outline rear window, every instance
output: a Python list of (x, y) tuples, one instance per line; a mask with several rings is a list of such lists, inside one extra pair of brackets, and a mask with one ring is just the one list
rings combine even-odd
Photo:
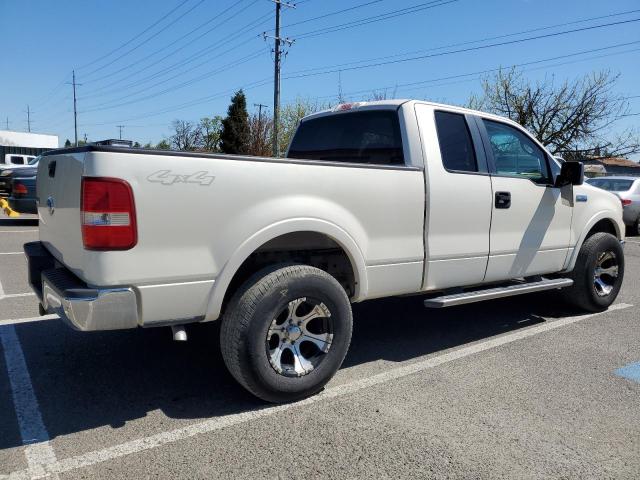
[(599, 188), (609, 191), (625, 191), (629, 190), (632, 186), (634, 180), (620, 179), (592, 179), (587, 182)]
[(464, 115), (447, 112), (436, 111), (435, 115), (437, 131), (443, 164), (447, 170), (462, 172), (477, 172), (478, 168), (471, 136)]
[(293, 139), (287, 156), (290, 158), (371, 164), (378, 165), (404, 165), (404, 159), (398, 114), (394, 111), (378, 110), (344, 113), (320, 117), (302, 122)]
[(10, 158), (10, 162), (8, 163), (15, 164), (25, 164), (26, 162), (24, 157), (22, 156), (11, 156)]

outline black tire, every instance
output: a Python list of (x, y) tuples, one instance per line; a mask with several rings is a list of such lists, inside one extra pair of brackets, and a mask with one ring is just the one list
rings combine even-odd
[(640, 235), (640, 215), (633, 226), (633, 235)]
[[(559, 291), (566, 302), (582, 310), (593, 312), (606, 310), (616, 299), (621, 287), (624, 276), (624, 253), (619, 241), (616, 237), (610, 234), (601, 232), (594, 234), (585, 241), (580, 249), (574, 270), (567, 276), (575, 281), (573, 286)], [(611, 291), (607, 294), (598, 293), (594, 280), (596, 272), (596, 265), (601, 255), (606, 252), (612, 252), (615, 256), (618, 268), (617, 278), (610, 277), (606, 278), (612, 285)]]
[[(223, 358), (228, 369), (235, 379), (250, 392), (263, 400), (274, 403), (292, 402), (318, 393), (333, 376), (342, 364), (350, 344), (352, 331), (352, 314), (350, 302), (343, 288), (334, 277), (319, 269), (304, 265), (281, 265), (262, 270), (247, 280), (231, 300), (222, 320), (220, 339)], [(297, 299), (308, 298), (322, 303), (329, 309), (332, 333), (332, 340), (327, 352), (321, 354), (322, 359), (311, 371), (301, 376), (288, 376), (277, 372), (270, 361), (267, 343), (267, 334), (273, 321)]]

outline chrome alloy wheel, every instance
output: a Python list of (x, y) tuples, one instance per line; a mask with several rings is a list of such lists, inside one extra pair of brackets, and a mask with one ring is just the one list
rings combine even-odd
[(266, 336), (266, 349), (270, 364), (278, 374), (290, 377), (298, 377), (306, 375), (319, 365), (331, 347), (333, 336), (331, 313), (324, 303), (318, 302), (303, 297), (290, 301), (287, 305), (271, 323)]
[(611, 251), (606, 251), (599, 254), (596, 263), (594, 273), (594, 285), (597, 295), (601, 297), (606, 297), (612, 292), (619, 274), (619, 269), (618, 260), (615, 253)]

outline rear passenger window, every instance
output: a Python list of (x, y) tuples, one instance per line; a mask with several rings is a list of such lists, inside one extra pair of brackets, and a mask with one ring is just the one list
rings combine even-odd
[(463, 172), (478, 172), (478, 167), (472, 140), (464, 115), (448, 112), (436, 111), (435, 115), (437, 131), (443, 165), (447, 170)]
[(395, 110), (372, 110), (366, 111), (334, 114), (310, 119), (301, 123), (295, 134), (287, 155), (287, 158), (360, 163), (380, 165), (404, 165), (404, 159), (398, 114)]

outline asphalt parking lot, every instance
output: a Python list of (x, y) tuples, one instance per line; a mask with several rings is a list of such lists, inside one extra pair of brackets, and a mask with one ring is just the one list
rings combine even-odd
[(32, 215), (10, 220), (0, 214), (0, 403), (0, 478), (354, 478), (640, 478), (640, 237), (629, 238), (625, 248), (627, 266), (624, 287), (614, 307), (602, 314), (578, 315), (559, 305), (550, 294), (539, 294), (435, 311), (425, 311), (419, 297), (376, 301), (354, 306), (355, 327), (351, 350), (341, 370), (323, 393), (303, 402), (282, 406), (265, 405), (240, 388), (225, 370), (217, 343), (215, 324), (192, 327), (188, 343), (174, 343), (167, 328), (119, 332), (81, 333), (70, 330), (56, 318), (39, 319), (37, 303), (28, 286), (22, 244), (37, 239), (37, 220)]

